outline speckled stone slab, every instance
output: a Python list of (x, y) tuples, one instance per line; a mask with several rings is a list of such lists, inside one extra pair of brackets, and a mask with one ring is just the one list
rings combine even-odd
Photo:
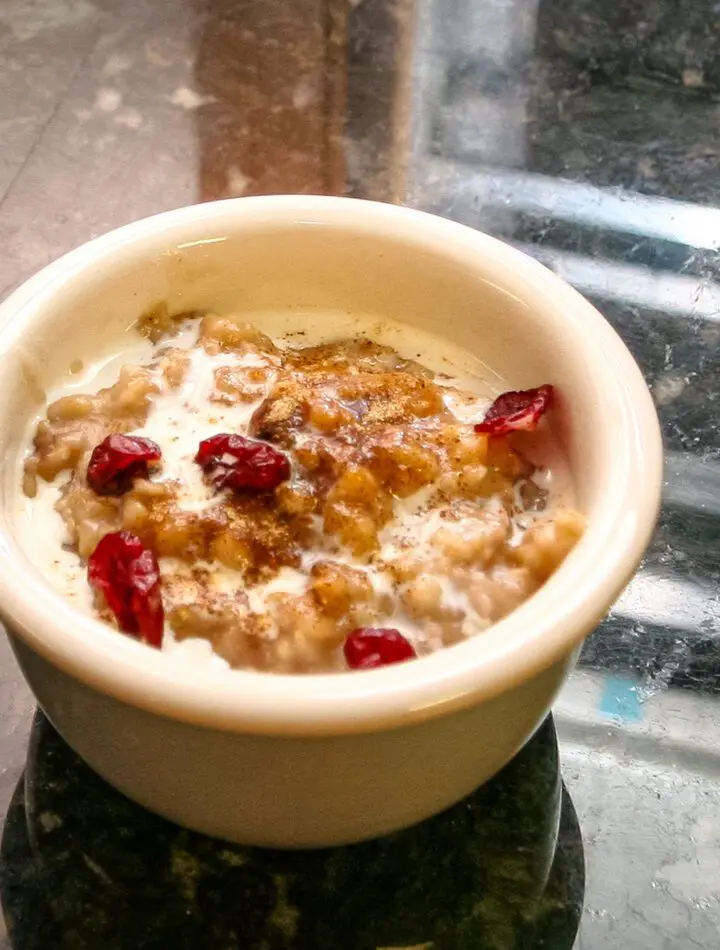
[(582, 907), (584, 868), (580, 833), (572, 804), (560, 781), (555, 730), (550, 718), (509, 766), (467, 800), (413, 829), (360, 845), (313, 852), (281, 852), (237, 847), (181, 829), (143, 810), (103, 782), (69, 748), (40, 713), (33, 726), (25, 779), (16, 790), (3, 837), (0, 888), (13, 950), (316, 950), (376, 950), (395, 947), (430, 950), (564, 950), (572, 947)]

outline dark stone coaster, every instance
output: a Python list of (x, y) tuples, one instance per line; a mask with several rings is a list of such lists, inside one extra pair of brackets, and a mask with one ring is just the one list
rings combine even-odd
[(560, 781), (555, 729), (550, 717), (512, 763), (464, 802), (412, 829), (360, 845), (320, 851), (287, 852), (242, 848), (181, 829), (145, 811), (105, 784), (70, 749), (40, 713), (33, 728), (24, 783), (18, 786), (8, 815), (2, 845), (0, 891), (13, 950), (299, 950), (377, 950), (391, 947), (418, 950), (571, 950), (581, 914), (584, 889), (584, 863), (580, 831), (572, 804)]

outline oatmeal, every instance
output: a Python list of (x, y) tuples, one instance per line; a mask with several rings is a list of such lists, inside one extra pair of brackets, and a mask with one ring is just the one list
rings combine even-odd
[(150, 363), (122, 367), (116, 383), (93, 394), (71, 393), (53, 402), (34, 430), (33, 447), (24, 464), (23, 489), (30, 505), (43, 506), (47, 484), (55, 493), (51, 515), (64, 525), (64, 547), (76, 564), (72, 595), (81, 600), (80, 588), (91, 595), (90, 609), (112, 626), (171, 652), (191, 643), (231, 666), (278, 672), (310, 672), (368, 668), (418, 657), (481, 633), (532, 595), (560, 564), (583, 531), (583, 518), (572, 508), (558, 503), (546, 486), (548, 473), (529, 461), (517, 432), (546, 427), (552, 414), (553, 387), (503, 394), (491, 403), (388, 347), (362, 338), (302, 347), (275, 340), (232, 317), (209, 315), (193, 320), (194, 336), (186, 345), (174, 336), (180, 324), (155, 310), (142, 327), (154, 345)]

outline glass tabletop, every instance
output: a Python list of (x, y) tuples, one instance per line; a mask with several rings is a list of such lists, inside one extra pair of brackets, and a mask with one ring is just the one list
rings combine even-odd
[[(553, 884), (552, 901), (585, 905), (574, 945), (582, 950), (716, 948), (720, 940), (720, 433), (720, 6), (709, 1), (640, 0), (621, 4), (568, 0), (128, 0), (5, 0), (0, 6), (0, 241), (0, 293), (5, 294), (43, 264), (92, 236), (141, 216), (199, 200), (273, 192), (336, 193), (415, 205), (489, 232), (532, 254), (590, 298), (618, 330), (645, 372), (661, 417), (667, 450), (663, 511), (652, 545), (636, 578), (582, 651), (581, 662), (553, 710), (566, 800), (574, 802), (584, 848), (584, 902), (581, 861), (567, 864), (576, 886)], [(5, 833), (3, 901), (13, 936), (0, 936), (0, 949), (29, 950), (17, 918), (35, 912), (17, 896), (30, 892), (32, 862), (14, 836), (20, 826), (52, 832), (57, 813), (44, 806), (49, 761), (74, 775), (79, 766), (43, 720), (36, 721), (29, 783), (22, 784), (34, 704), (3, 639), (0, 669), (0, 811), (26, 815)], [(573, 944), (564, 917), (549, 912), (531, 945), (562, 949)], [(562, 847), (578, 837), (567, 806), (556, 813)], [(95, 947), (67, 929), (56, 946)], [(499, 948), (531, 946), (516, 935), (497, 938)], [(97, 787), (96, 808), (110, 808), (113, 800)], [(549, 864), (542, 881), (557, 881)]]

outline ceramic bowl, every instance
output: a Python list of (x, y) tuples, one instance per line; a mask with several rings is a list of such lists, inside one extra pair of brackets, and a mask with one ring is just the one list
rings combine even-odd
[(661, 481), (661, 440), (652, 401), (637, 366), (613, 329), (587, 301), (538, 263), (487, 235), (431, 215), (394, 206), (339, 198), (282, 196), (238, 199), (189, 207), (142, 220), (89, 242), (44, 269), (0, 305), (0, 444), (5, 460), (17, 459), (26, 423), (74, 360), (119, 345), (135, 317), (161, 300), (173, 310), (244, 312), (261, 325), (263, 312), (291, 311), (329, 319), (338, 311), (385, 317), (437, 334), (478, 356), (513, 389), (553, 382), (561, 396), (554, 421), (567, 454), (579, 506), (588, 515), (588, 532), (543, 589), (486, 633), (419, 661), (356, 674), (288, 676), (188, 667), (78, 612), (41, 575), (18, 544), (16, 467), (6, 463), (0, 509), (0, 612), (24, 675), (49, 719), (76, 752), (106, 780), (140, 804), (189, 828), (245, 844), (280, 847), (336, 845), (377, 836), (422, 820), (468, 794), (502, 767), (538, 727), (573, 665), (579, 647), (629, 580), (648, 542), (658, 511)]

